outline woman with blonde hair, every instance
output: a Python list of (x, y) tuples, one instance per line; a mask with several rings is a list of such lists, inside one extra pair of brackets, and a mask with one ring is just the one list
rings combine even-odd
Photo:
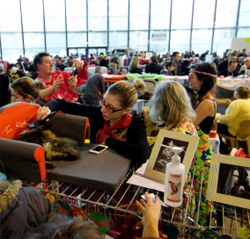
[(42, 110), (37, 117), (43, 119), (52, 111), (57, 111), (59, 110), (66, 113), (88, 117), (90, 122), (91, 135), (90, 140), (91, 143), (104, 144), (108, 146), (112, 149), (131, 160), (131, 166), (135, 166), (137, 167), (146, 162), (148, 154), (148, 146), (146, 132), (145, 122), (137, 116), (132, 116), (130, 113), (133, 105), (137, 103), (138, 95), (136, 86), (141, 88), (141, 84), (132, 84), (126, 81), (119, 81), (109, 87), (100, 102), (102, 106), (98, 106), (82, 105), (59, 99), (52, 100), (46, 104), (50, 110)]
[(180, 133), (184, 133), (190, 135), (197, 135), (196, 130), (194, 125), (191, 121), (195, 120), (196, 114), (192, 108), (190, 100), (188, 95), (184, 87), (179, 83), (175, 81), (162, 81), (157, 84), (155, 91), (150, 101), (151, 107), (149, 116), (153, 122), (164, 122), (167, 130)]
[[(190, 135), (197, 136), (196, 126), (193, 123), (196, 117), (196, 114), (191, 105), (190, 99), (184, 87), (179, 83), (175, 81), (162, 81), (157, 84), (154, 93), (150, 100), (150, 112), (149, 116), (153, 122), (157, 123), (165, 123), (165, 130), (178, 133)], [(188, 195), (184, 194), (184, 203), (188, 197), (189, 199), (189, 211), (192, 215), (194, 213), (195, 203), (195, 199), (194, 195)], [(191, 192), (189, 183), (191, 181), (191, 177), (192, 176), (188, 175), (188, 179), (186, 185), (185, 184), (186, 191)], [(161, 165), (164, 169), (168, 161), (165, 157), (161, 162)], [(150, 148), (155, 143), (157, 136), (150, 143)], [(176, 215), (177, 218), (181, 218), (181, 216), (177, 214)], [(183, 209), (187, 206), (183, 205)]]
[(130, 63), (129, 67), (128, 68), (128, 72), (130, 73), (134, 73), (141, 74), (142, 72), (142, 70), (139, 64), (139, 57), (135, 56)]

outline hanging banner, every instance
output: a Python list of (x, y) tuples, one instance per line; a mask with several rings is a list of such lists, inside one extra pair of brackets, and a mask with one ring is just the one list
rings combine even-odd
[(167, 39), (167, 33), (165, 32), (161, 32), (157, 33), (152, 33), (151, 36), (151, 41), (166, 41)]

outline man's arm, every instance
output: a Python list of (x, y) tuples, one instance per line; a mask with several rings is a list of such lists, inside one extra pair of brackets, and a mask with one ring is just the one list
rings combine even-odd
[(82, 61), (76, 61), (74, 62), (72, 67), (72, 71), (76, 68), (77, 71), (78, 69), (78, 79), (76, 87), (80, 86), (81, 85), (87, 81), (88, 77), (88, 63), (84, 60), (80, 60)]
[(39, 97), (42, 99), (43, 99), (52, 93), (57, 89), (63, 84), (63, 82), (61, 74), (56, 78), (56, 79), (52, 87), (48, 88), (45, 89), (40, 91), (39, 93)]

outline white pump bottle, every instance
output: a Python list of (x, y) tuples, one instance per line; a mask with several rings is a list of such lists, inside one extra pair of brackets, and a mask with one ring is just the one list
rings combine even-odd
[(174, 147), (169, 146), (161, 144), (161, 146), (171, 149), (174, 153), (171, 163), (168, 163), (166, 166), (165, 182), (164, 199), (165, 204), (166, 204), (172, 207), (178, 207), (182, 205), (183, 195), (183, 191), (185, 176), (185, 166), (181, 163), (180, 162), (180, 158), (179, 153), (184, 150), (182, 149), (184, 148), (174, 146)]

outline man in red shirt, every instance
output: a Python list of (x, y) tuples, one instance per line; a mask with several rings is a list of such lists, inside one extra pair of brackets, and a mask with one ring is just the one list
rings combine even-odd
[(79, 86), (87, 81), (88, 75), (87, 68), (88, 68), (86, 60), (74, 61), (72, 68), (72, 72), (74, 68), (78, 71), (77, 75), (73, 76), (71, 72), (57, 71), (53, 72), (53, 62), (48, 53), (43, 52), (36, 55), (34, 61), (34, 65), (38, 72), (39, 73), (38, 80), (42, 82), (46, 85), (46, 89), (41, 90), (39, 96), (46, 103), (51, 100), (57, 98), (63, 99), (69, 101), (77, 101), (78, 95), (75, 89)]

